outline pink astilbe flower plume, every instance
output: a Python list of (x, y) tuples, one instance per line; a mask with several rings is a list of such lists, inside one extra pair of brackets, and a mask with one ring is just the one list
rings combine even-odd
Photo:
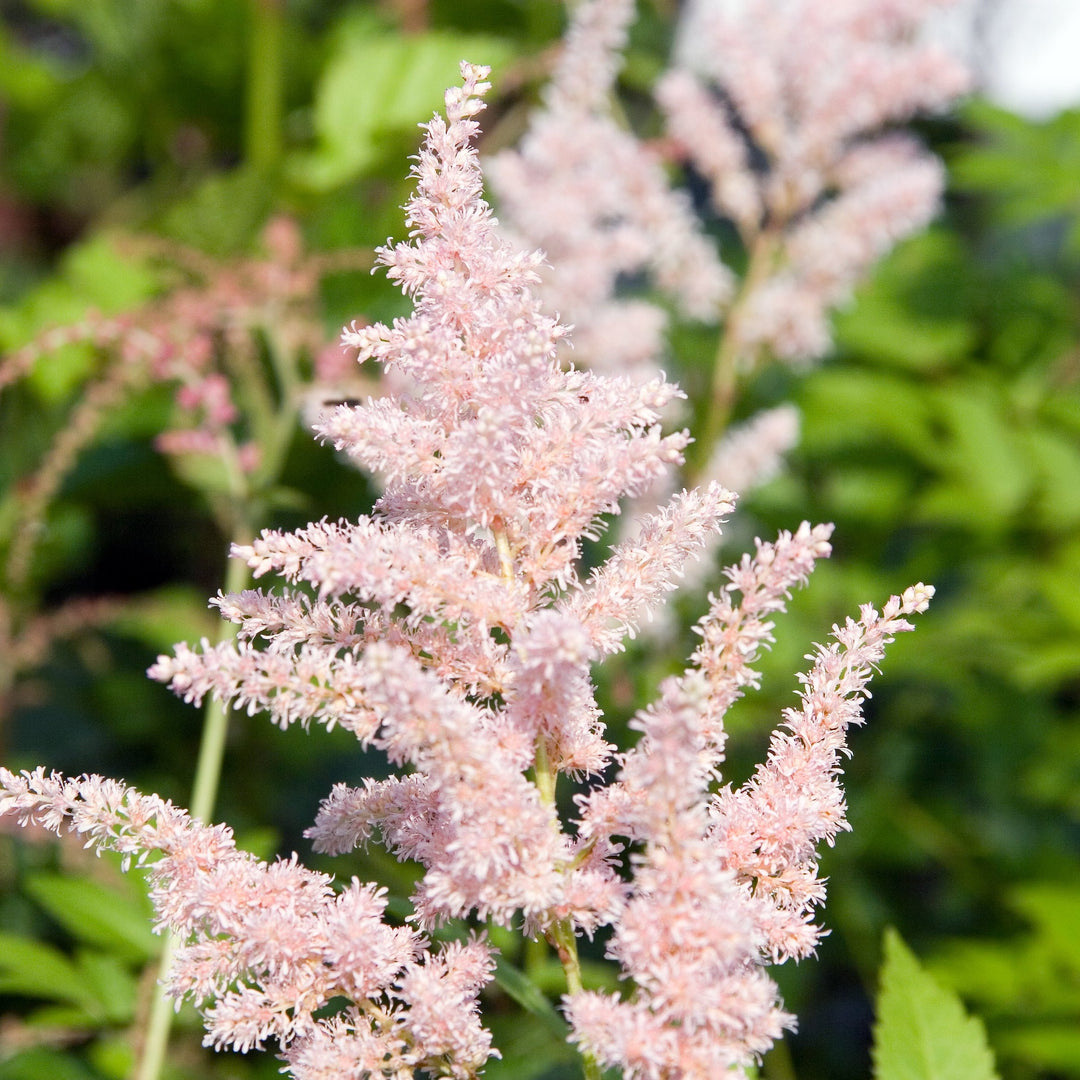
[(544, 300), (574, 326), (574, 356), (595, 369), (645, 376), (655, 371), (666, 321), (664, 310), (647, 300), (617, 296), (618, 279), (646, 273), (687, 316), (715, 321), (731, 292), (732, 278), (696, 219), (688, 196), (670, 187), (659, 153), (641, 141), (617, 118), (611, 102), (630, 24), (635, 16), (633, 0), (585, 0), (574, 6), (563, 50), (544, 98), (518, 148), (499, 153), (486, 165), (501, 214), (525, 244), (541, 248), (551, 266), (543, 274)]
[(960, 63), (924, 38), (923, 24), (932, 10), (956, 3), (950, 0), (697, 0), (687, 6), (677, 64), (660, 81), (656, 95), (683, 155), (710, 184), (715, 208), (735, 224), (751, 255), (746, 289), (728, 319), (745, 363), (763, 349), (791, 361), (818, 358), (831, 347), (828, 310), (846, 299), (859, 279), (900, 239), (925, 226), (936, 211), (944, 183), (943, 167), (907, 135), (880, 132), (923, 111), (941, 109), (969, 88), (969, 75)]
[[(591, 666), (618, 652), (677, 586), (685, 567), (716, 535), (734, 497), (716, 483), (675, 496), (586, 576), (580, 571), (584, 539), (599, 537), (607, 517), (681, 463), (689, 433), (662, 434), (660, 413), (680, 392), (661, 377), (639, 382), (561, 368), (556, 349), (565, 332), (534, 298), (540, 256), (516, 251), (501, 235), (485, 201), (474, 143), (487, 69), (463, 64), (463, 86), (446, 94), (446, 115), (429, 122), (406, 215), (412, 239), (380, 250), (380, 260), (414, 302), (414, 314), (391, 324), (347, 328), (342, 339), (353, 352), (399, 372), (399, 394), (325, 415), (319, 433), (383, 480), (383, 493), (371, 514), (352, 522), (318, 522), (291, 533), (269, 531), (233, 552), (256, 572), (284, 580), (280, 592), (249, 590), (212, 601), (238, 628), (236, 641), (160, 656), (150, 673), (193, 704), (211, 695), (239, 710), (266, 711), (276, 724), (339, 725), (383, 753), (397, 774), (333, 787), (308, 834), (319, 851), (336, 855), (378, 839), (395, 855), (421, 864), (410, 926), (387, 923), (383, 891), (355, 880), (342, 889), (291, 859), (267, 865), (235, 848), (229, 831), (111, 781), (0, 770), (0, 814), (85, 835), (90, 843), (151, 862), (158, 921), (182, 935), (170, 992), (196, 1000), (206, 1019), (208, 1044), (245, 1050), (275, 1039), (290, 1074), (300, 1079), (476, 1075), (495, 1050), (481, 1023), (477, 994), (493, 975), (492, 950), (481, 936), (435, 948), (424, 935), (450, 920), (479, 918), (549, 939), (567, 969), (566, 1013), (590, 1077), (609, 1064), (640, 1080), (703, 1080), (755, 1061), (791, 1022), (764, 965), (812, 951), (818, 932), (811, 918), (823, 895), (813, 852), (845, 826), (837, 765), (884, 646), (932, 592), (919, 585), (877, 612), (868, 606), (813, 657), (799, 709), (787, 710), (764, 766), (737, 792), (721, 785), (726, 709), (758, 680), (755, 659), (771, 643), (772, 619), (829, 549), (830, 527), (802, 525), (734, 565), (697, 628), (701, 640), (686, 671), (663, 682), (659, 699), (632, 721), (640, 741), (621, 754), (610, 744), (591, 678)], [(610, 928), (609, 953), (636, 986), (626, 1000), (582, 990), (574, 936)], [(562, 820), (555, 791), (562, 776), (594, 786), (578, 798), (578, 821)]]
[[(490, 1054), (490, 1039), (479, 1025), (474, 1001), (467, 994), (491, 975), (490, 949), (478, 939), (431, 954), (419, 932), (383, 921), (385, 891), (354, 880), (341, 892), (333, 891), (329, 876), (306, 869), (293, 858), (268, 864), (236, 848), (229, 828), (203, 825), (166, 801), (94, 775), (70, 780), (40, 769), (18, 775), (0, 767), (0, 812), (56, 831), (68, 827), (102, 850), (113, 850), (150, 865), (151, 894), (160, 922), (183, 936), (168, 989), (175, 995), (206, 1003), (206, 1045), (246, 1051), (275, 1039), (297, 1078), (321, 1076), (327, 1060), (348, 1060), (350, 1070), (370, 1070), (371, 1075), (410, 1075), (418, 1067), (437, 1075), (470, 1075)], [(450, 988), (459, 1071), (443, 1071), (438, 1063), (447, 1051), (446, 1037), (426, 1021), (414, 1026), (400, 1003), (412, 999), (433, 1009), (446, 1000), (439, 983)], [(353, 1003), (330, 1022), (311, 1015), (337, 996)], [(328, 1052), (333, 1034), (346, 1028), (363, 1034)], [(414, 998), (405, 998), (405, 987), (420, 987)]]

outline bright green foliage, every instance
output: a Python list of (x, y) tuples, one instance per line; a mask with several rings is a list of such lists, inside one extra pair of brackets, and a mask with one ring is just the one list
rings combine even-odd
[(1080, 889), (1074, 885), (1035, 883), (1014, 889), (1008, 903), (1030, 925), (1028, 930), (1001, 940), (955, 939), (938, 951), (931, 966), (937, 976), (976, 1005), (985, 1019), (1002, 1064), (1021, 1062), (1067, 1077), (1080, 1077), (1080, 915)]
[(966, 1015), (958, 999), (939, 985), (923, 969), (895, 931), (889, 930), (884, 938), (885, 960), (882, 973), (873, 1057), (875, 1080), (996, 1080), (997, 1075), (981, 1021)]
[(990, 196), (1002, 223), (1019, 227), (1056, 218), (1065, 222), (1067, 243), (1073, 255), (1080, 254), (1080, 188), (1076, 182), (1080, 170), (1080, 110), (1068, 110), (1040, 124), (1033, 123), (979, 100), (969, 106), (966, 118), (979, 133), (978, 142), (957, 154), (952, 169), (959, 187)]
[(134, 893), (126, 896), (93, 881), (76, 881), (65, 875), (38, 873), (28, 878), (25, 884), (26, 891), (62, 926), (76, 939), (106, 950), (134, 963), (145, 963), (160, 952), (160, 938), (154, 936), (148, 921), (149, 909), (144, 897)]
[(95, 881), (60, 874), (39, 872), (26, 877), (25, 892), (65, 930), (76, 947), (70, 956), (55, 946), (28, 936), (0, 931), (0, 994), (25, 996), (46, 1003), (36, 1008), (28, 1020), (33, 1026), (90, 1032), (102, 1026), (131, 1024), (135, 1015), (138, 973), (161, 949), (161, 939), (151, 934), (149, 904), (136, 883), (123, 880), (108, 886)]
[(400, 150), (415, 144), (417, 124), (427, 121), (441, 104), (445, 88), (456, 80), (460, 59), (479, 58), (497, 71), (510, 56), (506, 45), (495, 38), (471, 34), (432, 32), (406, 36), (394, 33), (362, 10), (344, 22), (337, 32), (338, 41), (315, 90), (314, 121), (317, 145), (314, 151), (296, 157), (291, 164), (291, 177), (300, 184), (319, 190), (333, 188), (369, 171), (382, 157), (382, 147), (388, 142), (400, 160)]

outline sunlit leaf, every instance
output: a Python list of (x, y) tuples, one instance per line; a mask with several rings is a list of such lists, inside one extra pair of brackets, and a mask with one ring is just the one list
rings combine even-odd
[(885, 937), (884, 959), (873, 1046), (874, 1080), (995, 1080), (997, 1076), (982, 1024), (978, 1019), (967, 1016), (958, 998), (935, 982), (923, 969), (895, 931), (889, 930)]

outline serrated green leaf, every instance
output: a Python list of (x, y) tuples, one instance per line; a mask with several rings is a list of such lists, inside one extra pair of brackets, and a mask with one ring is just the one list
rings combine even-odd
[(896, 931), (889, 929), (884, 938), (884, 959), (873, 1046), (874, 1080), (998, 1080), (982, 1022), (966, 1014), (958, 998), (935, 982), (922, 968)]
[(29, 876), (25, 884), (26, 891), (58, 922), (79, 941), (98, 946), (131, 962), (143, 964), (160, 951), (161, 941), (152, 933), (146, 905), (85, 878), (70, 878), (62, 875), (41, 873)]

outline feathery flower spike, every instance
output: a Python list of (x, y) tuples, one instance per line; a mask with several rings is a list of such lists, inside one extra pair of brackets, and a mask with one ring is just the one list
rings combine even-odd
[[(477, 994), (493, 975), (492, 949), (481, 936), (435, 948), (422, 933), (456, 917), (476, 917), (549, 938), (568, 970), (566, 1014), (591, 1076), (609, 1064), (635, 1080), (699, 1080), (754, 1062), (791, 1023), (764, 965), (811, 951), (819, 932), (810, 919), (823, 894), (813, 852), (845, 826), (837, 763), (884, 647), (932, 593), (919, 585), (876, 612), (868, 606), (814, 656), (799, 709), (788, 710), (758, 773), (737, 792), (720, 786), (725, 710), (758, 679), (751, 665), (771, 640), (772, 618), (829, 549), (830, 527), (803, 525), (734, 565), (698, 628), (701, 641), (686, 671), (663, 682), (659, 699), (636, 716), (637, 745), (614, 758), (615, 780), (600, 781), (612, 758), (590, 671), (648, 619), (733, 507), (733, 496), (717, 484), (678, 495), (583, 581), (578, 574), (583, 541), (680, 458), (690, 436), (660, 432), (660, 412), (679, 392), (661, 378), (639, 383), (560, 367), (556, 353), (564, 331), (534, 299), (539, 256), (518, 252), (500, 235), (485, 201), (473, 142), (488, 70), (465, 64), (462, 87), (446, 93), (446, 117), (433, 117), (414, 171), (418, 189), (406, 208), (411, 240), (381, 249), (380, 260), (415, 304), (410, 318), (344, 331), (349, 348), (408, 377), (395, 396), (339, 408), (321, 421), (321, 434), (384, 480), (374, 512), (354, 522), (318, 522), (292, 533), (268, 531), (233, 555), (287, 583), (279, 593), (250, 590), (213, 601), (239, 629), (235, 644), (178, 648), (150, 672), (193, 703), (208, 695), (281, 723), (341, 725), (384, 754), (401, 775), (333, 788), (309, 833), (319, 851), (340, 854), (374, 839), (423, 867), (409, 927), (386, 922), (384, 891), (355, 880), (342, 889), (292, 858), (268, 865), (236, 849), (228, 828), (202, 824), (164, 801), (101, 778), (0, 770), (0, 815), (83, 834), (90, 844), (150, 863), (158, 921), (183, 936), (169, 990), (200, 1005), (208, 1045), (248, 1050), (273, 1039), (296, 1080), (426, 1075), (471, 1080), (496, 1051), (481, 1021)], [(626, 1000), (581, 989), (573, 938), (610, 926), (609, 953), (636, 987)], [(590, 782), (575, 824), (561, 820), (555, 788), (561, 775)]]

